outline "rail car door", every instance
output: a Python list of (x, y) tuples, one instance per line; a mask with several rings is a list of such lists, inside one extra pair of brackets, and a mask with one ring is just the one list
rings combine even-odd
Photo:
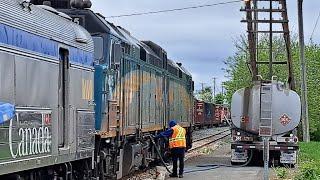
[(58, 144), (59, 148), (62, 148), (66, 147), (67, 143), (67, 136), (66, 136), (68, 129), (67, 131), (68, 124), (67, 126), (68, 120), (68, 116), (69, 92), (69, 54), (68, 50), (60, 48), (59, 53), (60, 62), (59, 65), (59, 81), (58, 98), (59, 96), (58, 105), (59, 110), (58, 125)]
[(162, 73), (162, 78), (161, 76), (162, 80), (161, 84), (162, 88), (162, 112), (161, 110), (162, 118), (162, 123), (166, 123), (167, 116), (166, 111), (167, 113), (167, 105), (166, 100), (167, 102), (166, 98), (167, 100), (166, 84), (166, 77), (164, 73)]
[(170, 117), (171, 108), (169, 98), (170, 98), (169, 85), (170, 80), (168, 76), (166, 76), (164, 77), (164, 81), (165, 97), (165, 106), (164, 117), (165, 115), (164, 121), (165, 119), (163, 126), (166, 126), (168, 121), (169, 121)]
[(137, 86), (136, 84), (137, 90), (137, 103), (138, 103), (136, 107), (138, 107), (137, 114), (138, 112), (137, 126), (140, 128), (142, 128), (143, 123), (142, 122), (142, 98), (141, 100), (142, 94), (141, 96), (143, 82), (141, 69), (142, 69), (140, 65), (138, 63), (137, 67), (136, 80)]

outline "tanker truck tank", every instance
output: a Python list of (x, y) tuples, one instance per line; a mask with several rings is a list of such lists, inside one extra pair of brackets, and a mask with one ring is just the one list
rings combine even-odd
[[(299, 125), (301, 113), (301, 104), (299, 95), (295, 92), (285, 87), (282, 83), (274, 81), (272, 84), (272, 98), (271, 102), (272, 118), (272, 135), (281, 135), (293, 130)], [(239, 90), (234, 94), (232, 98), (231, 111), (233, 125), (237, 128), (253, 134), (259, 134), (259, 129), (263, 113), (260, 117), (261, 109), (261, 91), (262, 85), (258, 83), (252, 87), (248, 88), (244, 88)]]

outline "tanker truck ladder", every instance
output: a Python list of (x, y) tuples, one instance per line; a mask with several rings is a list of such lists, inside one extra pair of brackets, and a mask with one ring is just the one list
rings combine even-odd
[[(241, 21), (242, 22), (247, 23), (248, 41), (248, 50), (250, 58), (248, 61), (250, 71), (252, 75), (252, 80), (257, 82), (259, 73), (259, 66), (268, 65), (269, 69), (269, 81), (274, 75), (273, 67), (283, 65), (284, 69), (288, 69), (288, 77), (287, 81), (293, 91), (295, 87), (292, 63), (292, 57), (290, 39), (289, 23), (287, 11), (287, 5), (286, 0), (246, 0), (245, 3), (245, 7), (240, 10), (246, 13), (246, 19)], [(273, 40), (275, 35), (281, 35), (283, 36), (286, 52), (286, 59), (282, 60), (273, 59), (275, 56), (274, 51)], [(259, 36), (265, 34), (269, 35), (269, 48), (262, 48), (258, 46), (259, 42)], [(264, 53), (268, 50), (269, 57), (269, 61), (263, 61), (259, 60), (259, 53)], [(275, 19), (279, 17), (281, 19)]]
[(272, 83), (263, 83), (261, 84), (260, 97), (260, 120), (259, 131), (259, 135), (263, 137), (271, 137), (272, 135)]

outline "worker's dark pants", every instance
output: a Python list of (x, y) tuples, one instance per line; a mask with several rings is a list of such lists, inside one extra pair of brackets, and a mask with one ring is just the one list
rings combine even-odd
[(185, 148), (174, 148), (172, 149), (171, 150), (172, 157), (173, 163), (173, 174), (176, 175), (177, 175), (177, 162), (179, 159), (179, 175), (182, 175), (184, 171), (184, 160), (185, 152)]

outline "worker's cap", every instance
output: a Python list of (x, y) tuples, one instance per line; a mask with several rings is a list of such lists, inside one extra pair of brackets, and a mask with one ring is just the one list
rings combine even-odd
[(177, 126), (177, 124), (176, 120), (171, 120), (169, 123), (170, 128), (171, 127), (174, 127), (176, 124)]

